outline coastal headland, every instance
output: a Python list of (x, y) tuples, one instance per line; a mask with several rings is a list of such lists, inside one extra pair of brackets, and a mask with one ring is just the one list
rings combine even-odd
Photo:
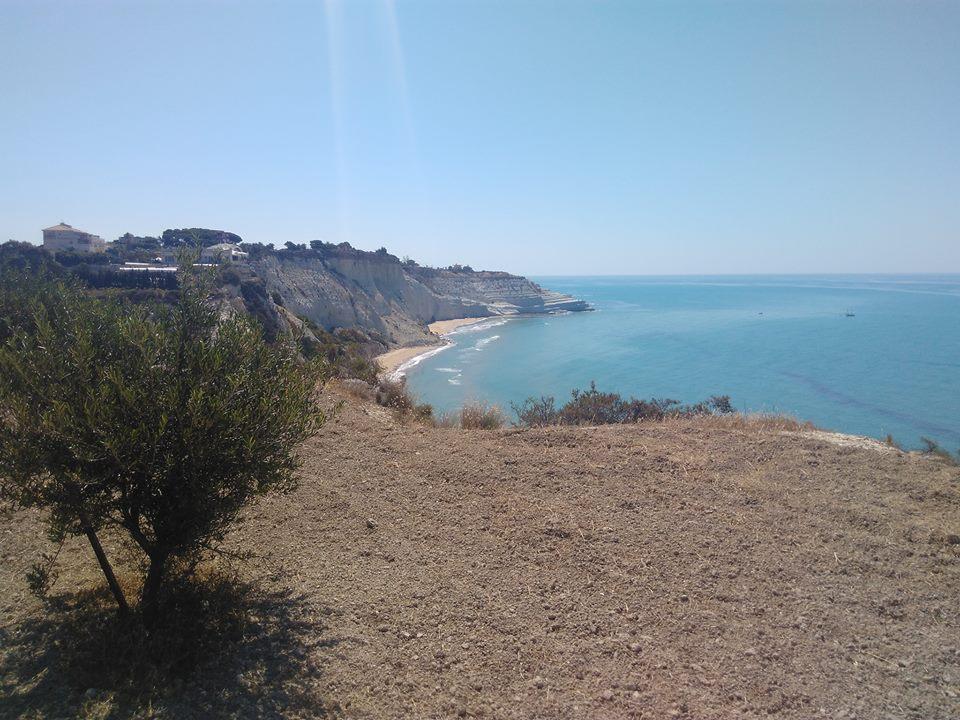
[(253, 275), (262, 292), (243, 292), (242, 282), (238, 293), (249, 311), (263, 317), (292, 316), (327, 331), (339, 328), (357, 329), (377, 337), (389, 349), (434, 343), (437, 338), (427, 327), (434, 322), (522, 314), (542, 314), (591, 310), (583, 300), (544, 288), (526, 278), (501, 271), (476, 271), (466, 266), (455, 265), (445, 268), (426, 267), (403, 261), (385, 251), (368, 252), (343, 244), (319, 244), (310, 248), (253, 251), (243, 269)]

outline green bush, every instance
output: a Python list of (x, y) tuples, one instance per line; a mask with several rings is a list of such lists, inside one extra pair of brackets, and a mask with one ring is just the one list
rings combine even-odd
[(429, 424), (434, 424), (433, 407), (429, 404), (419, 404), (406, 387), (405, 381), (402, 377), (396, 380), (381, 379), (376, 387), (375, 401), (380, 405), (397, 411), (402, 416), (409, 416), (415, 420)]
[(233, 233), (220, 230), (201, 228), (185, 228), (183, 229), (165, 229), (160, 238), (163, 247), (207, 247), (222, 243), (240, 244), (243, 242), (241, 237)]
[(341, 379), (360, 379), (372, 385), (377, 385), (380, 368), (373, 357), (387, 349), (387, 343), (375, 333), (349, 328), (339, 328), (331, 332), (323, 329), (304, 317), (297, 317), (303, 323), (304, 331), (300, 336), (301, 350), (305, 357), (322, 359), (327, 365), (331, 376)]
[(146, 569), (139, 605), (147, 626), (156, 622), (161, 589), (172, 567), (192, 568), (203, 552), (216, 546), (246, 503), (260, 493), (293, 488), (297, 446), (325, 420), (313, 400), (321, 378), (319, 365), (302, 363), (291, 343), (266, 344), (257, 325), (241, 315), (220, 319), (197, 277), (182, 275), (179, 302), (173, 306), (132, 305), (92, 298), (68, 283), (4, 275), (0, 303), (6, 305), (19, 292), (21, 311), (6, 317), (0, 347), (0, 499), (13, 505), (46, 509), (51, 536), (85, 535), (123, 612), (128, 606), (98, 537), (104, 530), (118, 531), (142, 552)]
[(557, 408), (553, 397), (528, 398), (520, 405), (512, 404), (512, 408), (518, 419), (517, 425), (529, 427), (541, 427), (551, 425), (592, 425), (634, 423), (644, 421), (661, 421), (669, 417), (692, 417), (700, 415), (721, 415), (735, 412), (728, 396), (715, 396), (693, 405), (682, 405), (676, 400), (652, 398), (648, 400), (625, 399), (617, 393), (600, 392), (592, 381), (589, 390), (574, 389), (571, 393), (571, 399), (561, 407)]
[(223, 285), (237, 286), (235, 287), (241, 286), (242, 279), (240, 274), (235, 267), (228, 265), (223, 265), (218, 269), (220, 281)]
[(521, 404), (511, 403), (511, 408), (517, 416), (519, 425), (527, 427), (542, 427), (559, 424), (559, 413), (555, 404), (555, 399), (551, 396), (542, 396), (538, 399), (533, 397), (528, 398)]

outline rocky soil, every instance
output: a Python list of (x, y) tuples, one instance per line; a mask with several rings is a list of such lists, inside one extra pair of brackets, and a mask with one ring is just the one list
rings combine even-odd
[[(268, 603), (251, 622), (241, 648), (189, 682), (155, 698), (150, 708), (123, 709), (95, 694), (108, 716), (251, 717), (449, 718), (830, 718), (946, 720), (960, 715), (960, 470), (937, 460), (871, 444), (839, 445), (833, 436), (730, 421), (700, 420), (641, 426), (473, 432), (400, 423), (383, 409), (348, 398), (338, 417), (304, 448), (303, 481), (296, 494), (261, 500), (229, 540), (229, 548), (255, 554), (241, 563), (241, 574), (273, 597), (296, 598), (296, 631), (261, 643), (273, 612)], [(24, 630), (42, 611), (25, 590), (22, 575), (37, 553), (35, 516), (20, 514), (0, 521), (0, 615), (2, 619), (0, 716), (53, 717), (91, 711), (91, 695), (56, 684), (43, 695), (24, 667), (29, 642), (38, 647), (50, 638)], [(69, 592), (98, 581), (75, 570), (58, 581)], [(66, 558), (91, 563), (79, 545)]]

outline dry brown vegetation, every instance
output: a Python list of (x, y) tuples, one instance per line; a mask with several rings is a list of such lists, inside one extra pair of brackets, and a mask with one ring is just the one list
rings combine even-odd
[(481, 401), (467, 402), (459, 412), (459, 424), (462, 429), (469, 430), (494, 430), (502, 428), (506, 423), (506, 419), (499, 407)]
[(412, 421), (436, 428), (460, 428), (466, 430), (490, 430), (502, 428), (507, 422), (506, 417), (499, 407), (482, 401), (468, 401), (458, 412), (435, 414), (432, 405), (419, 402), (407, 386), (403, 378), (395, 380), (380, 377), (376, 387), (360, 380), (346, 380), (336, 381), (340, 390), (353, 398), (364, 400), (375, 400), (378, 405), (395, 411), (395, 418), (400, 422)]
[[(717, 415), (706, 414), (696, 417), (696, 423), (697, 427), (705, 430), (710, 428), (759, 432), (791, 432), (812, 431), (817, 429), (815, 425), (807, 421), (801, 421), (788, 415), (778, 414), (756, 413), (751, 414), (731, 413), (733, 414)], [(672, 427), (684, 427), (690, 425), (689, 418), (668, 417), (662, 421)]]
[(347, 394), (357, 399), (371, 401), (375, 401), (377, 397), (377, 388), (372, 384), (360, 379), (352, 378), (351, 379), (335, 380), (331, 382), (337, 382)]
[(305, 445), (301, 487), (291, 496), (263, 498), (227, 540), (231, 552), (252, 554), (234, 561), (240, 582), (219, 588), (210, 611), (187, 611), (205, 654), (187, 653), (186, 672), (165, 665), (155, 674), (126, 672), (98, 639), (109, 625), (96, 567), (83, 546), (65, 546), (49, 609), (28, 594), (23, 576), (40, 551), (38, 518), (32, 511), (0, 518), (0, 717), (147, 717), (564, 718), (904, 718), (944, 720), (960, 716), (960, 470), (935, 457), (903, 452), (880, 443), (815, 431), (781, 418), (706, 417), (633, 425), (468, 431), (398, 421), (395, 412), (344, 395), (346, 402), (333, 422)]

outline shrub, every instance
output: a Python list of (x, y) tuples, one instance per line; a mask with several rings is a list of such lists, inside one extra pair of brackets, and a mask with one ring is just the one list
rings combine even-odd
[(376, 388), (372, 385), (362, 380), (354, 378), (349, 378), (341, 381), (341, 385), (351, 396), (361, 399), (371, 401), (375, 400), (377, 396)]
[(348, 347), (332, 365), (338, 377), (343, 377), (361, 379), (369, 383), (375, 383), (379, 372), (379, 366), (371, 359), (362, 355), (354, 347)]
[(729, 396), (713, 396), (707, 400), (691, 405), (681, 405), (677, 400), (652, 398), (648, 400), (631, 399), (627, 400), (617, 393), (606, 393), (598, 390), (592, 381), (588, 390), (573, 389), (571, 399), (558, 409), (553, 397), (529, 398), (520, 405), (512, 404), (512, 408), (518, 417), (517, 425), (529, 427), (540, 427), (557, 424), (564, 425), (592, 425), (633, 423), (650, 420), (661, 421), (669, 417), (691, 417), (705, 415), (725, 415), (735, 412)]
[(229, 265), (221, 266), (219, 270), (220, 282), (225, 285), (240, 286), (242, 282), (242, 278), (237, 269)]
[(533, 397), (528, 398), (520, 405), (511, 402), (511, 408), (517, 416), (519, 425), (529, 427), (542, 427), (558, 423), (559, 414), (556, 408), (554, 398), (550, 396), (542, 396), (538, 399)]
[(265, 282), (259, 277), (243, 278), (239, 284), (240, 294), (248, 307), (252, 305), (264, 308), (267, 304), (268, 296)]
[(939, 445), (939, 443), (926, 437), (921, 437), (921, 442), (923, 445), (921, 452), (926, 455), (932, 455), (940, 459), (948, 462), (952, 464), (957, 464), (960, 459), (960, 452), (956, 458), (948, 451)]
[(460, 418), (458, 413), (443, 412), (439, 415), (434, 417), (432, 423), (434, 427), (452, 429), (459, 428), (460, 424)]
[(18, 271), (22, 273), (44, 273), (48, 275), (61, 277), (67, 274), (64, 268), (56, 262), (48, 251), (39, 246), (28, 243), (11, 240), (0, 244), (0, 270), (9, 271)]
[(560, 424), (577, 425), (590, 425), (631, 423), (649, 419), (662, 420), (671, 407), (678, 405), (677, 401), (666, 399), (637, 400), (633, 398), (625, 401), (619, 394), (601, 392), (596, 389), (595, 383), (591, 382), (590, 389), (586, 391), (576, 389), (572, 391), (570, 401), (559, 410), (558, 417)]
[(708, 405), (711, 411), (716, 414), (732, 414), (736, 412), (728, 395), (722, 395), (720, 396), (712, 396), (708, 401)]
[(0, 273), (0, 346), (11, 339), (13, 335), (32, 324), (36, 307), (54, 307), (59, 304), (63, 295), (68, 293), (74, 295), (80, 293), (80, 284), (73, 278), (55, 279), (40, 266), (35, 268), (17, 269), (9, 268)]
[(339, 328), (332, 332), (328, 332), (306, 318), (297, 317), (303, 324), (303, 331), (300, 335), (301, 350), (305, 357), (322, 359), (327, 365), (332, 377), (344, 379), (353, 378), (362, 380), (372, 385), (377, 385), (380, 368), (371, 357), (384, 351), (387, 346), (386, 342), (376, 334), (353, 329)]
[(460, 427), (464, 429), (472, 429), (491, 430), (501, 428), (505, 423), (505, 419), (499, 407), (487, 405), (483, 402), (472, 402), (464, 405), (459, 414)]
[(693, 417), (707, 415), (725, 415), (735, 413), (735, 411), (730, 400), (729, 396), (724, 395), (722, 396), (713, 396), (708, 399), (689, 406), (679, 406), (666, 410), (666, 414), (681, 417)]
[(221, 243), (241, 244), (243, 242), (241, 237), (233, 233), (220, 230), (201, 228), (185, 228), (183, 229), (165, 229), (160, 238), (163, 247), (207, 247)]
[(418, 404), (413, 409), (413, 417), (418, 420), (423, 422), (432, 423), (433, 419), (433, 407), (429, 404)]
[(378, 404), (395, 410), (402, 416), (408, 416), (417, 421), (435, 425), (432, 405), (424, 403), (417, 403), (414, 397), (407, 388), (404, 378), (396, 380), (381, 379), (375, 391), (375, 399)]
[[(319, 365), (300, 363), (292, 343), (266, 344), (258, 327), (243, 315), (221, 318), (208, 302), (205, 285), (185, 273), (178, 303), (173, 306), (130, 305), (90, 298), (68, 284), (47, 280), (42, 292), (27, 292), (23, 299), (25, 312), (13, 318), (0, 350), (0, 499), (13, 505), (46, 509), (51, 537), (86, 535), (122, 613), (129, 607), (98, 537), (105, 530), (118, 531), (142, 552), (147, 570), (140, 596), (141, 616), (148, 627), (157, 621), (160, 592), (172, 567), (193, 568), (203, 552), (216, 546), (245, 504), (257, 494), (294, 487), (295, 447), (325, 420), (313, 401), (320, 377)], [(3, 288), (17, 287), (17, 277), (1, 277)]]
[(407, 389), (404, 379), (400, 378), (399, 380), (382, 380), (377, 389), (376, 400), (379, 405), (397, 410), (401, 413), (406, 413), (414, 409), (416, 403)]

